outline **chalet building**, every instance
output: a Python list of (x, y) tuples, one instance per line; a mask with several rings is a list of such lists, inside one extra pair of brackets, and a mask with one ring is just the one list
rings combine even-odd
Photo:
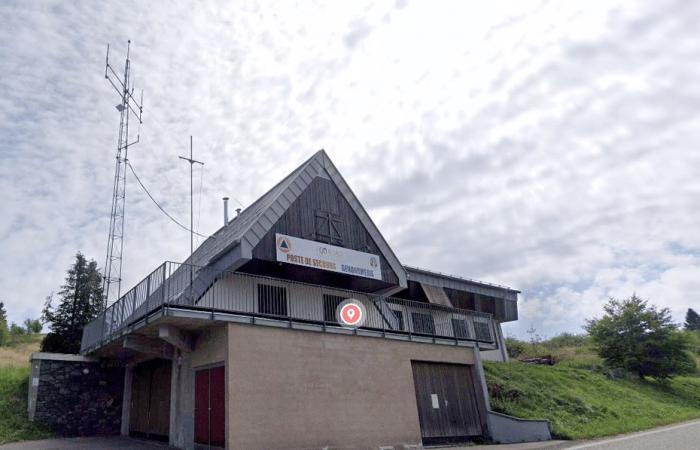
[[(277, 449), (288, 448), (420, 448), (425, 445), (478, 439), (506, 441), (548, 438), (548, 430), (525, 431), (530, 424), (490, 412), (481, 360), (508, 360), (500, 324), (518, 319), (518, 290), (408, 266), (404, 267), (325, 152), (319, 151), (246, 209), (236, 215), (205, 241), (185, 263), (163, 263), (83, 330), (81, 357), (94, 361), (112, 361), (125, 369), (119, 427), (122, 434), (166, 441), (179, 448)], [(353, 326), (340, 315), (348, 301), (356, 306), (361, 326)]]

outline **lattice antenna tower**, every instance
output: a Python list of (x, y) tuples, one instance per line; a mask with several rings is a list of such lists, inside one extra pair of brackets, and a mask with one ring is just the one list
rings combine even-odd
[(118, 142), (117, 146), (109, 232), (103, 278), (103, 292), (105, 309), (109, 306), (111, 295), (114, 302), (121, 297), (122, 261), (124, 238), (124, 226), (126, 191), (126, 177), (129, 147), (139, 142), (139, 136), (138, 132), (136, 140), (129, 142), (129, 123), (131, 114), (138, 120), (139, 128), (142, 121), (143, 90), (138, 101), (134, 96), (134, 88), (132, 84), (130, 70), (130, 39), (127, 46), (127, 53), (122, 77), (115, 71), (109, 60), (109, 43), (107, 49), (105, 72), (105, 77), (118, 94), (121, 101), (116, 107), (120, 114)]

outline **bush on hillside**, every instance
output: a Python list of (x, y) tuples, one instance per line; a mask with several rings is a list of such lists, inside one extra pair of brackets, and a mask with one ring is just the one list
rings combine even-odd
[(695, 360), (690, 354), (692, 343), (687, 333), (680, 332), (672, 321), (668, 308), (659, 309), (634, 295), (630, 298), (623, 300), (611, 299), (604, 307), (605, 314), (602, 318), (589, 320), (586, 327), (599, 354), (609, 367), (623, 369), (627, 372), (636, 374), (641, 378), (650, 377), (660, 380), (664, 380), (678, 374), (691, 373), (696, 370)]
[(24, 335), (26, 332), (26, 330), (20, 326), (13, 322), (10, 327), (10, 334), (12, 337)]
[(552, 348), (571, 347), (582, 347), (588, 344), (590, 340), (589, 336), (585, 334), (576, 334), (564, 332), (542, 343), (543, 346)]
[(505, 341), (506, 350), (510, 358), (517, 358), (525, 352), (527, 344), (515, 338), (508, 337)]

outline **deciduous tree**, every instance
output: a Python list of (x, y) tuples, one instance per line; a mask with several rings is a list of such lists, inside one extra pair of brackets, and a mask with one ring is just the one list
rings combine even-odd
[(631, 298), (623, 300), (611, 299), (604, 307), (605, 315), (601, 318), (588, 321), (586, 327), (600, 355), (610, 367), (623, 369), (628, 372), (637, 374), (640, 378), (651, 377), (662, 380), (677, 374), (689, 372), (695, 370), (695, 361), (689, 353), (691, 344), (687, 335), (679, 331), (671, 319), (668, 308), (659, 309), (633, 294)]

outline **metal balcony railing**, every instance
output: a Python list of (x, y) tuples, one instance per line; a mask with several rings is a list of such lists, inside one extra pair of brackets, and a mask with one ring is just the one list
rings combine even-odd
[(339, 326), (335, 314), (337, 306), (346, 299), (351, 298), (361, 301), (367, 314), (362, 330), (373, 330), (385, 333), (453, 340), (457, 343), (461, 340), (494, 343), (494, 325), (490, 314), (481, 313), (438, 305), (274, 278), (233, 272), (215, 273), (210, 268), (165, 262), (108, 308), (98, 317), (84, 327), (80, 352), (88, 353), (134, 329), (135, 324), (141, 322), (163, 307), (191, 311), (202, 311), (227, 313), (251, 318), (251, 324), (258, 319), (314, 324), (326, 328)]

